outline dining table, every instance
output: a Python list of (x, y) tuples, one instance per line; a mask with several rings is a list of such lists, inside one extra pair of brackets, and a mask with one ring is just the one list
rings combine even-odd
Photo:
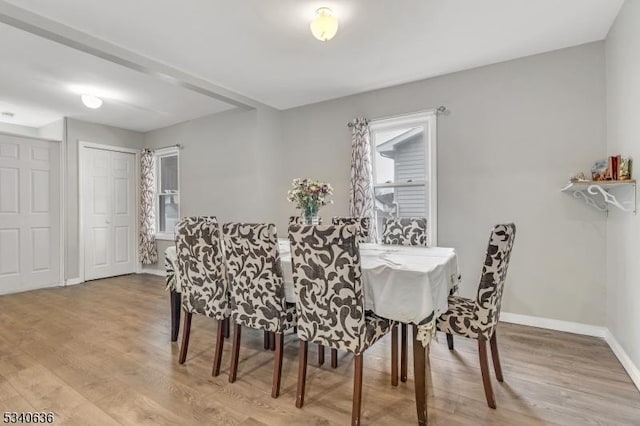
[[(416, 406), (419, 424), (426, 424), (427, 415), (426, 398), (426, 366), (427, 348), (436, 332), (436, 319), (448, 309), (448, 296), (457, 290), (460, 277), (456, 252), (454, 248), (438, 247), (401, 246), (362, 242), (359, 246), (361, 261), (362, 279), (364, 290), (365, 308), (382, 317), (413, 326), (413, 354)], [(166, 285), (171, 294), (171, 333), (173, 342), (177, 340), (179, 330), (182, 282), (182, 278), (177, 267), (176, 246), (169, 246), (165, 252)], [(284, 284), (286, 302), (296, 303), (292, 274), (290, 245), (288, 239), (279, 239), (278, 244)]]

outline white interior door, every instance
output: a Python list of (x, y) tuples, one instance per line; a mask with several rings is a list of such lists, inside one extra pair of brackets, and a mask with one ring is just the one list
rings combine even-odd
[(84, 228), (85, 279), (90, 280), (126, 274), (135, 272), (135, 225), (136, 215), (135, 192), (135, 154), (85, 147), (83, 158), (84, 167), (83, 190)]
[(60, 143), (4, 135), (0, 135), (0, 294), (10, 293), (57, 285), (61, 285), (60, 222)]

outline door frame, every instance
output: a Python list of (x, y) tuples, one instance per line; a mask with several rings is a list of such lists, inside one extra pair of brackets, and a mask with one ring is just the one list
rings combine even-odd
[(85, 224), (86, 222), (84, 206), (85, 201), (84, 186), (82, 183), (86, 177), (84, 167), (87, 160), (86, 155), (86, 149), (97, 149), (130, 154), (134, 154), (135, 158), (134, 163), (135, 201), (135, 213), (133, 241), (134, 251), (135, 249), (134, 260), (135, 264), (134, 273), (141, 274), (141, 265), (139, 259), (139, 243), (138, 239), (139, 231), (139, 180), (140, 150), (96, 143), (88, 142), (79, 140), (78, 143), (78, 164), (79, 224), (79, 283), (85, 282)]
[(60, 235), (59, 254), (60, 270), (58, 286), (64, 286), (66, 282), (66, 223), (64, 214), (66, 206), (65, 204), (66, 200), (65, 196), (66, 190), (66, 142), (62, 139), (56, 139), (4, 131), (0, 131), (0, 135), (28, 139), (47, 142), (54, 143), (59, 145), (59, 165), (60, 169), (58, 174), (59, 178), (59, 229)]

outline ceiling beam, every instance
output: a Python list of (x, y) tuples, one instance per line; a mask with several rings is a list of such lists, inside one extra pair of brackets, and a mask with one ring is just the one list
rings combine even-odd
[(253, 109), (259, 106), (258, 102), (177, 69), (108, 42), (55, 21), (13, 5), (4, 0), (0, 0), (0, 22), (77, 50), (142, 73), (177, 86), (187, 89), (243, 109)]

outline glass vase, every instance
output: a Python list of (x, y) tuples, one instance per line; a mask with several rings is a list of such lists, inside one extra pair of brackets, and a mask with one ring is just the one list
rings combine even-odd
[(303, 214), (302, 218), (305, 225), (319, 225), (319, 219), (318, 214), (319, 206), (312, 204), (306, 206), (303, 210)]

